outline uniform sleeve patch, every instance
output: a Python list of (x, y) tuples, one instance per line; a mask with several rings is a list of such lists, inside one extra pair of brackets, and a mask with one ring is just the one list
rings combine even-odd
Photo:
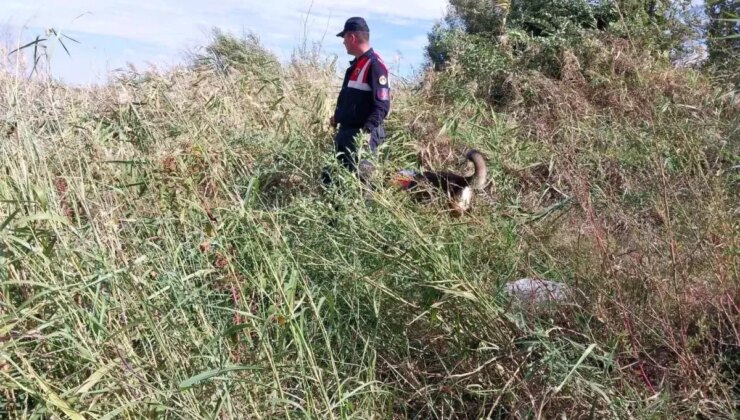
[(378, 100), (382, 100), (384, 101), (389, 100), (389, 89), (387, 88), (381, 88), (377, 90), (377, 94), (376, 95)]

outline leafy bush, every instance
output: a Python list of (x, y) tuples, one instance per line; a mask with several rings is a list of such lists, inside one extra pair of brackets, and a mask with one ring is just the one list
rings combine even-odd
[(715, 0), (706, 2), (705, 11), (709, 21), (707, 29), (707, 38), (708, 55), (706, 64), (727, 83), (734, 85), (735, 89), (740, 89), (740, 75), (737, 69), (740, 65), (740, 3), (736, 1)]
[[(591, 2), (584, 0), (530, 1), (513, 0), (509, 1), (453, 0), (443, 21), (436, 24), (429, 34), (429, 44), (426, 51), (429, 62), (436, 70), (444, 68), (447, 62), (454, 58), (454, 51), (448, 41), (448, 34), (462, 33), (488, 39), (490, 43), (506, 45), (512, 37), (528, 36), (531, 44), (540, 44), (545, 48), (560, 45), (576, 46), (586, 38), (600, 37), (605, 33), (624, 38), (646, 50), (659, 55), (668, 52), (681, 55), (686, 43), (692, 35), (693, 16), (687, 2), (664, 2), (637, 0), (622, 2), (606, 0)], [(556, 54), (562, 51), (550, 49)]]
[(211, 42), (199, 52), (194, 54), (192, 60), (195, 66), (206, 66), (224, 74), (233, 71), (245, 74), (258, 74), (263, 75), (278, 74), (281, 69), (279, 61), (275, 55), (262, 46), (258, 36), (252, 33), (247, 34), (240, 39), (229, 33), (225, 33), (218, 28), (213, 28), (211, 36)]

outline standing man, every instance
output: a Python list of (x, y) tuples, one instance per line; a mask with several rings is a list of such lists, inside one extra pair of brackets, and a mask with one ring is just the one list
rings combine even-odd
[[(348, 170), (355, 172), (357, 168), (356, 161), (357, 143), (366, 144), (374, 155), (386, 138), (383, 123), (390, 109), (390, 93), (388, 69), (379, 55), (375, 53), (369, 42), (369, 27), (362, 17), (351, 17), (345, 23), (344, 28), (337, 36), (342, 37), (347, 53), (355, 57), (346, 71), (333, 116), (330, 119), (330, 126), (339, 127), (334, 140), (335, 153), (339, 154), (338, 159)], [(366, 164), (364, 160), (360, 165), (362, 172)]]

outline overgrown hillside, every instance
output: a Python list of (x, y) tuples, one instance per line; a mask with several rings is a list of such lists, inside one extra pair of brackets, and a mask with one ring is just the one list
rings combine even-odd
[[(333, 165), (328, 119), (336, 96), (336, 65), (306, 51), (284, 66), (254, 38), (240, 39), (220, 33), (189, 66), (164, 74), (130, 70), (104, 88), (72, 89), (41, 78), (22, 79), (6, 68), (0, 76), (0, 138), (2, 142), (0, 196), (0, 412), (8, 418), (557, 418), (737, 418), (740, 390), (739, 181), (740, 122), (737, 92), (700, 69), (677, 69), (635, 34), (591, 29), (561, 44), (514, 28), (494, 43), (490, 34), (451, 32), (441, 38), (449, 61), (412, 84), (393, 84), (393, 109), (386, 127), (390, 137), (378, 160), (379, 186), (370, 203), (354, 177), (338, 179), (345, 192), (324, 189), (318, 181), (322, 166)], [(451, 219), (441, 204), (417, 205), (388, 182), (403, 167), (466, 170), (462, 153), (473, 146), (487, 155), (490, 182), (471, 215)], [(506, 294), (505, 284), (524, 277), (556, 280), (571, 291), (563, 300), (536, 303)]]

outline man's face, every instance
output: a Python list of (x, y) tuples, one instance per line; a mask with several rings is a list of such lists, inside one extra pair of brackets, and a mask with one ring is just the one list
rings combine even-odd
[(350, 33), (345, 33), (343, 36), (343, 44), (348, 54), (352, 54), (353, 53), (355, 41), (354, 40), (354, 34)]

